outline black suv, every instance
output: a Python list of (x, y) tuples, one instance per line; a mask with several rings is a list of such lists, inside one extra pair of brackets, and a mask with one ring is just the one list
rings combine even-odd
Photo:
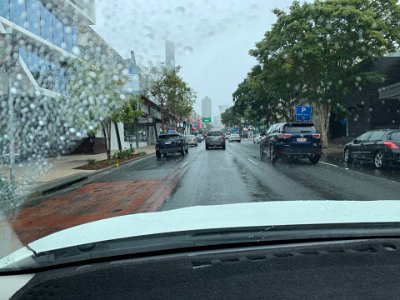
[(260, 154), (262, 161), (266, 156), (273, 162), (280, 157), (288, 157), (289, 159), (296, 158), (308, 158), (311, 164), (316, 164), (320, 160), (322, 152), (322, 147), (321, 134), (317, 132), (317, 131), (313, 123), (277, 123), (270, 127), (260, 142)]
[(386, 129), (379, 130), (375, 130), (366, 132), (349, 143), (344, 146), (344, 161), (348, 163), (352, 162), (354, 160), (361, 160), (373, 162), (376, 168), (381, 168), (390, 163), (396, 164), (400, 164), (400, 130)]
[(184, 136), (178, 133), (170, 133), (166, 134), (160, 134), (157, 140), (156, 147), (155, 145), (156, 153), (156, 157), (160, 159), (162, 154), (166, 155), (172, 153), (179, 153), (183, 156), (188, 153), (188, 145)]

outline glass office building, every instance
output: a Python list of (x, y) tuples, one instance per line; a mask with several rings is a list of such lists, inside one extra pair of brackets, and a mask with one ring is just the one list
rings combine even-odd
[(29, 31), (30, 38), (35, 38), (39, 41), (38, 47), (24, 47), (24, 45), (19, 45), (19, 55), (40, 87), (49, 90), (59, 93), (65, 93), (68, 80), (68, 72), (62, 65), (59, 59), (55, 59), (53, 55), (49, 57), (47, 49), (49, 44), (39, 42), (44, 40), (56, 49), (60, 49), (60, 58), (63, 50), (76, 56), (79, 52), (78, 43), (78, 31), (77, 24), (74, 24), (73, 18), (69, 17), (67, 13), (61, 13), (57, 8), (58, 1), (53, 2), (36, 0), (0, 0), (0, 16), (0, 20), (11, 22), (3, 24), (12, 26), (15, 31), (24, 32), (24, 29)]

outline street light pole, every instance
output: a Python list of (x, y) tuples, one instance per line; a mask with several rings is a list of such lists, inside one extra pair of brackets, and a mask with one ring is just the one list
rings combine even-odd
[(9, 149), (9, 159), (10, 179), (10, 183), (13, 184), (15, 183), (15, 136), (14, 105), (12, 93), (12, 85), (11, 70), (9, 69), (7, 73), (8, 77), (8, 98), (9, 112), (8, 133), (10, 146)]

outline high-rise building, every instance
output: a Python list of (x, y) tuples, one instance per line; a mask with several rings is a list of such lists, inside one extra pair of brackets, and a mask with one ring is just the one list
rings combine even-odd
[(175, 44), (171, 41), (167, 41), (165, 42), (166, 60), (166, 67), (169, 69), (173, 70), (175, 67)]
[(208, 121), (206, 122), (211, 122), (212, 112), (212, 101), (209, 97), (205, 97), (202, 101), (202, 115), (203, 121), (206, 120)]

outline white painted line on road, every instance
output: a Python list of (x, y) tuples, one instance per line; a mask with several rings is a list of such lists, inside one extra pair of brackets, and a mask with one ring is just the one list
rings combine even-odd
[(255, 165), (257, 165), (259, 164), (255, 162), (249, 158), (248, 160)]
[(188, 162), (185, 162), (181, 168), (182, 168), (182, 169), (188, 165)]
[(320, 161), (321, 164), (329, 165), (330, 166), (337, 167), (338, 169), (339, 166), (332, 164), (324, 162), (322, 162)]

